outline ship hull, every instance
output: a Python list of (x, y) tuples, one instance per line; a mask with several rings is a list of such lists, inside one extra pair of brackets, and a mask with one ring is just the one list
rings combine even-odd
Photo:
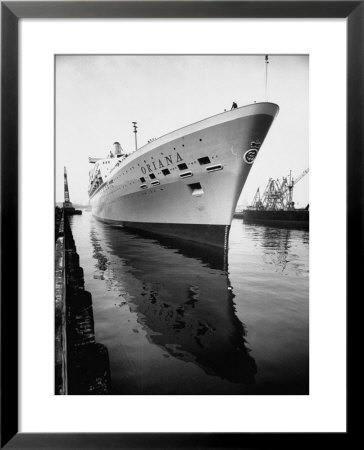
[(251, 105), (210, 118), (166, 135), (132, 154), (111, 175), (90, 198), (93, 213), (98, 219), (111, 223), (164, 235), (163, 234), (223, 248), (227, 246), (229, 229), (236, 205), (252, 165), (245, 157), (252, 148), (252, 142), (258, 142), (257, 155), (279, 107), (272, 103)]
[(175, 223), (159, 223), (137, 222), (120, 221), (107, 219), (103, 219), (97, 218), (101, 221), (108, 224), (116, 226), (121, 226), (133, 230), (155, 235), (166, 236), (197, 243), (207, 246), (224, 249), (228, 249), (228, 240), (230, 225), (193, 224)]

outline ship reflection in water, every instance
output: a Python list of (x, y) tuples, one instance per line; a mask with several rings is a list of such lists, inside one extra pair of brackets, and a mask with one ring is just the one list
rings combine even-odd
[[(308, 233), (297, 231), (248, 226), (237, 220), (233, 221), (230, 240), (229, 265), (220, 256), (168, 239), (162, 239), (133, 233), (124, 229), (100, 223), (89, 214), (73, 218), (72, 229), (84, 270), (86, 287), (93, 295), (96, 340), (107, 346), (110, 356), (112, 394), (263, 394), (308, 393), (308, 275), (307, 261), (302, 262), (308, 255)], [(291, 282), (295, 285), (292, 295)]]

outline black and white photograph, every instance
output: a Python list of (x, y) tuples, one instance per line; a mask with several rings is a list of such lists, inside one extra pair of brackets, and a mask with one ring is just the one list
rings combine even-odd
[(309, 56), (305, 54), (128, 54), (56, 54), (54, 58), (55, 148), (55, 395), (309, 395), (309, 203)]

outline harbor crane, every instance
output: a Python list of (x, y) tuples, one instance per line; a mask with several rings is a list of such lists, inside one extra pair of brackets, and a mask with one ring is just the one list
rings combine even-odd
[(67, 175), (67, 171), (65, 166), (64, 168), (64, 200), (63, 207), (66, 208), (71, 208), (73, 207), (71, 202), (70, 200), (68, 184)]
[(309, 168), (307, 168), (295, 179), (293, 179), (291, 171), (289, 177), (283, 177), (282, 180), (270, 178), (262, 196), (260, 194), (260, 190), (258, 187), (251, 206), (249, 209), (264, 210), (290, 210), (294, 209), (293, 192), (294, 186), (309, 172)]
[(69, 189), (68, 185), (67, 172), (66, 167), (64, 167), (64, 197), (63, 208), (65, 212), (69, 215), (77, 215), (82, 214), (82, 211), (74, 208), (72, 203), (70, 200)]
[(309, 172), (309, 168), (308, 168), (305, 170), (298, 176), (296, 180), (293, 179), (291, 175), (292, 170), (291, 172), (290, 170), (290, 180), (288, 184), (287, 185), (288, 192), (287, 205), (287, 209), (291, 209), (294, 208), (294, 203), (292, 199), (293, 197), (293, 189), (296, 184)]

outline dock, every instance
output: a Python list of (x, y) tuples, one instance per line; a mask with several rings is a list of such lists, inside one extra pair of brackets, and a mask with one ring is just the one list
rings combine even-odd
[(60, 395), (84, 394), (82, 395), (105, 394), (110, 393), (110, 373), (108, 352), (105, 346), (96, 342), (94, 324), (91, 293), (85, 290), (83, 271), (80, 263), (68, 218), (68, 213), (66, 209), (56, 207), (55, 212), (55, 394)]

